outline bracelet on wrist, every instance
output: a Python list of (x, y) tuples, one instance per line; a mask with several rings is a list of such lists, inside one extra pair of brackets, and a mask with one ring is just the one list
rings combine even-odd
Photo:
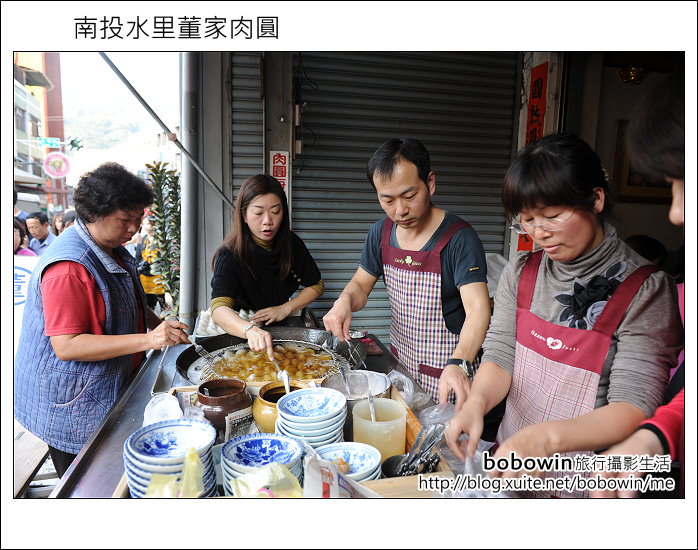
[(243, 334), (246, 338), (248, 331), (257, 326), (255, 323), (249, 323), (243, 330)]

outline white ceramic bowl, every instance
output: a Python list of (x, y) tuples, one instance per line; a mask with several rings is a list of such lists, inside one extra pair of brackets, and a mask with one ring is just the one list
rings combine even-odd
[(342, 442), (344, 441), (343, 437), (343, 433), (339, 432), (341, 433), (329, 440), (313, 443), (309, 443), (309, 444), (312, 448), (317, 449), (318, 447), (326, 445), (335, 443)]
[(291, 433), (281, 422), (277, 421), (275, 424), (275, 432), (292, 437), (302, 438), (309, 443), (316, 443), (335, 439), (339, 434), (343, 432), (343, 425), (341, 425), (332, 431), (318, 436), (313, 436), (302, 434)]
[(304, 423), (320, 422), (338, 417), (342, 413), (346, 414), (346, 398), (341, 392), (328, 388), (317, 387), (297, 390), (283, 396), (279, 400), (277, 404), (278, 414), (291, 422)]
[(194, 447), (200, 456), (211, 448), (216, 438), (216, 430), (210, 423), (191, 419), (173, 419), (159, 422), (143, 427), (132, 434), (125, 442), (125, 446), (139, 461), (157, 465), (174, 465), (183, 462), (185, 454), (190, 447)]
[(316, 423), (299, 423), (288, 420), (282, 416), (277, 416), (277, 421), (288, 431), (295, 435), (306, 435), (312, 437), (323, 435), (334, 431), (338, 428), (344, 426), (346, 417), (346, 413), (335, 418), (332, 423), (322, 422), (321, 425), (316, 427)]
[(319, 447), (316, 449), (321, 458), (331, 461), (340, 458), (349, 464), (350, 470), (346, 477), (356, 480), (364, 478), (368, 475), (375, 473), (376, 469), (380, 468), (381, 460), (381, 456), (380, 451), (371, 445), (355, 442), (342, 442)]

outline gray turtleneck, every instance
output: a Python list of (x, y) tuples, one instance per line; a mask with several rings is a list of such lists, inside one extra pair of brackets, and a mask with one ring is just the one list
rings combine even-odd
[[(596, 400), (596, 409), (610, 402), (624, 402), (634, 405), (650, 417), (661, 403), (668, 379), (669, 370), (675, 366), (679, 351), (683, 345), (683, 329), (679, 313), (676, 287), (669, 275), (661, 271), (650, 276), (639, 289), (615, 333), (602, 372)], [(595, 306), (570, 309), (569, 304), (578, 303), (583, 302), (583, 288), (597, 275), (605, 279), (597, 278), (593, 286), (618, 284), (638, 267), (649, 263), (618, 238), (615, 227), (604, 223), (604, 236), (600, 244), (590, 252), (570, 262), (553, 261), (544, 253), (539, 270), (531, 307), (531, 312), (546, 321), (562, 326), (573, 326), (577, 328), (590, 328), (605, 303), (601, 300)], [(514, 366), (515, 344), (516, 295), (522, 268), (529, 253), (523, 252), (516, 254), (503, 270), (497, 289), (494, 312), (484, 344), (482, 361), (492, 361), (512, 375)]]

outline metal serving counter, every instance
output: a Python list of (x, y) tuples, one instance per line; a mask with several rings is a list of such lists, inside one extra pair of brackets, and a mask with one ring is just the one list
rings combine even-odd
[[(51, 494), (49, 498), (106, 498), (111, 497), (124, 472), (123, 459), (123, 444), (128, 437), (142, 425), (145, 406), (152, 397), (151, 392), (162, 361), (162, 371), (158, 386), (163, 392), (171, 387), (191, 385), (177, 372), (176, 361), (179, 354), (189, 346), (179, 344), (164, 351), (154, 351), (148, 356), (136, 377), (76, 458)], [(383, 353), (379, 355), (368, 355), (365, 361), (369, 370), (386, 373), (395, 370), (407, 375), (406, 371), (376, 336), (368, 335), (370, 339), (377, 344)]]

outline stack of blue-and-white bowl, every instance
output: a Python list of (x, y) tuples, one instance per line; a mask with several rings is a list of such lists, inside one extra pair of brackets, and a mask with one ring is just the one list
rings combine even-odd
[(177, 480), (181, 479), (185, 456), (189, 448), (194, 448), (201, 459), (204, 469), (203, 477), (204, 489), (203, 497), (214, 496), (216, 492), (216, 478), (211, 449), (216, 437), (216, 430), (210, 423), (191, 419), (171, 419), (144, 426), (128, 437), (124, 444), (123, 451), (125, 471), (131, 496), (138, 499), (144, 496), (153, 474), (162, 474), (174, 476)]
[(341, 459), (349, 465), (350, 471), (345, 476), (355, 481), (359, 482), (379, 479), (381, 475), (381, 452), (376, 448), (369, 445), (357, 442), (342, 442), (322, 446), (316, 449), (316, 451), (322, 459), (330, 461)]
[(343, 441), (343, 428), (347, 413), (346, 398), (341, 392), (329, 388), (319, 387), (297, 390), (285, 395), (278, 401), (277, 406), (278, 415), (275, 426), (276, 433), (304, 439), (311, 447), (315, 448), (332, 443)]
[(303, 449), (301, 444), (297, 439), (274, 433), (258, 433), (238, 436), (224, 444), (221, 453), (221, 467), (225, 496), (233, 496), (229, 480), (238, 478), (270, 463), (275, 462), (285, 466), (294, 476), (300, 480), (302, 476), (302, 465)]

